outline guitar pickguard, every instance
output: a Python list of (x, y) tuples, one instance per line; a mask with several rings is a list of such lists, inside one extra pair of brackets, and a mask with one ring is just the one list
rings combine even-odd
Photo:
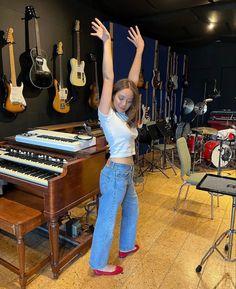
[(31, 49), (31, 56), (33, 64), (32, 64), (29, 75), (31, 83), (36, 87), (41, 89), (48, 88), (52, 85), (52, 75), (47, 65), (46, 54), (42, 49), (41, 52), (42, 55), (38, 56), (36, 48)]
[(84, 86), (86, 83), (86, 76), (84, 72), (85, 62), (83, 61), (81, 61), (79, 65), (77, 59), (73, 58), (70, 61), (71, 66), (70, 81), (72, 85), (77, 86)]

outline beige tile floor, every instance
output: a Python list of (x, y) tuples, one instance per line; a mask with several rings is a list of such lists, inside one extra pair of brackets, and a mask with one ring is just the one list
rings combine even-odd
[[(220, 197), (220, 206), (214, 209), (214, 220), (210, 220), (210, 197), (207, 192), (198, 191), (191, 187), (187, 201), (182, 203), (178, 212), (173, 211), (178, 190), (181, 183), (179, 174), (174, 176), (172, 169), (165, 170), (170, 177), (169, 180), (159, 172), (147, 173), (143, 182), (136, 185), (140, 203), (140, 213), (137, 236), (137, 242), (141, 248), (138, 252), (122, 260), (117, 257), (118, 247), (120, 211), (118, 218), (110, 258), (110, 263), (121, 264), (124, 268), (124, 274), (116, 276), (94, 276), (88, 265), (89, 252), (72, 262), (61, 274), (57, 280), (53, 279), (49, 265), (26, 287), (30, 289), (42, 289), (51, 288), (76, 289), (80, 288), (87, 289), (91, 288), (96, 289), (104, 288), (125, 289), (204, 289), (231, 289), (236, 288), (236, 262), (232, 263), (227, 262), (215, 251), (204, 266), (201, 274), (196, 274), (195, 269), (205, 252), (212, 244), (219, 234), (229, 228), (231, 209), (231, 197), (226, 196)], [(38, 249), (46, 254), (49, 242), (34, 232), (26, 238), (29, 245), (27, 249), (29, 262), (39, 258)], [(11, 289), (19, 288), (18, 277), (1, 266), (0, 271), (0, 289)], [(8, 236), (0, 236), (0, 256), (7, 256), (8, 260), (14, 260), (14, 240), (9, 240)], [(236, 178), (236, 172), (232, 170), (227, 172)], [(236, 243), (233, 249), (234, 257), (236, 254)]]

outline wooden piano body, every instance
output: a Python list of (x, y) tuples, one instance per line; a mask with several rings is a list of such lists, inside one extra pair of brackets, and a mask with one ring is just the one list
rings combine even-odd
[[(99, 192), (99, 182), (100, 172), (105, 163), (105, 148), (104, 144), (100, 144), (78, 152), (68, 154), (45, 149), (37, 148), (30, 146), (25, 146), (8, 140), (0, 143), (0, 149), (13, 150), (23, 152), (29, 154), (41, 154), (48, 158), (64, 160), (63, 171), (50, 178), (47, 186), (0, 172), (0, 179), (6, 181), (7, 185), (4, 188), (4, 197), (36, 209), (43, 211), (45, 219), (48, 225), (51, 260), (51, 265), (54, 278), (57, 278), (61, 269), (77, 255), (82, 253), (90, 247), (92, 235), (82, 242), (78, 242), (77, 245), (64, 256), (59, 259), (59, 221), (61, 217), (66, 215), (68, 211), (80, 203), (92, 197), (96, 197)], [(0, 167), (1, 169), (1, 160)]]

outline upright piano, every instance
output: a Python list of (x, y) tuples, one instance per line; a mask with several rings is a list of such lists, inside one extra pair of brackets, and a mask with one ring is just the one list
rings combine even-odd
[[(44, 131), (51, 137), (47, 138), (47, 145), (35, 142), (25, 141), (23, 137), (30, 138), (34, 130), (15, 137), (10, 137), (0, 143), (0, 183), (5, 184), (3, 191), (4, 197), (18, 202), (33, 208), (39, 209), (44, 212), (45, 222), (48, 228), (49, 236), (51, 260), (51, 265), (54, 278), (57, 278), (62, 268), (77, 255), (85, 252), (90, 246), (92, 236), (77, 244), (64, 257), (59, 257), (59, 229), (60, 219), (68, 213), (68, 211), (80, 203), (92, 197), (96, 197), (99, 192), (99, 180), (100, 172), (105, 163), (105, 156), (106, 148), (105, 143), (100, 142), (93, 138), (86, 140), (82, 140), (82, 148), (78, 144), (81, 140), (79, 135), (76, 135), (76, 142), (77, 150), (72, 144), (72, 148), (68, 148), (67, 142), (66, 133), (57, 132), (54, 140), (49, 130)], [(74, 138), (70, 134), (69, 138)], [(87, 146), (83, 144), (87, 142)]]

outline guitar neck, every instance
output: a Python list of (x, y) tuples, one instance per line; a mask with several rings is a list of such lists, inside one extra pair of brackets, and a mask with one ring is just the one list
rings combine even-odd
[(98, 79), (97, 66), (97, 62), (96, 60), (94, 66), (95, 64), (94, 68), (95, 66), (95, 83), (97, 90), (98, 95), (100, 95), (99, 90)]
[(40, 57), (41, 55), (42, 57), (41, 46), (39, 31), (39, 27), (37, 18), (35, 16), (34, 20), (35, 22), (35, 27), (36, 41), (36, 45), (37, 53)]
[(10, 68), (11, 78), (11, 82), (13, 86), (17, 86), (16, 79), (16, 72), (15, 67), (14, 54), (13, 45), (11, 42), (9, 45), (9, 52)]
[(63, 72), (62, 65), (62, 55), (58, 55), (59, 59), (59, 81), (61, 88), (64, 88)]
[(76, 46), (76, 58), (78, 62), (78, 64), (80, 64), (80, 60), (81, 62), (80, 57), (80, 35), (79, 31), (76, 31), (76, 41), (77, 39)]

